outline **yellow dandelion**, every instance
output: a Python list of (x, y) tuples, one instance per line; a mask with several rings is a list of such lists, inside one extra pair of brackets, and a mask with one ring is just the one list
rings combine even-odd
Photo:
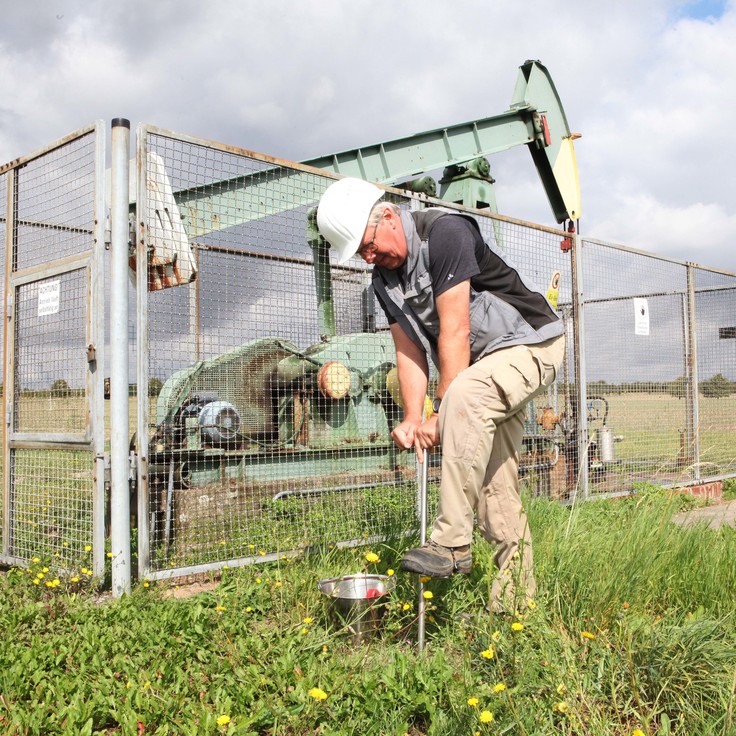
[(328, 651), (328, 647), (327, 645), (323, 645), (322, 648), (322, 652), (325, 653)]
[(429, 600), (433, 598), (433, 594), (432, 591), (424, 591), (423, 594), (424, 599)]
[(560, 695), (564, 695), (567, 691), (566, 687), (563, 683), (559, 683), (556, 689), (556, 692)]
[(324, 700), (328, 697), (325, 691), (319, 688), (315, 687), (308, 691), (309, 696), (317, 700)]
[(393, 576), (395, 573), (394, 569), (389, 568), (386, 573), (389, 576)]
[(636, 728), (632, 733), (632, 736), (645, 736), (644, 732), (640, 729)]
[(150, 585), (150, 583), (146, 581), (146, 582), (143, 583), (143, 587), (148, 588)]
[(497, 693), (501, 692), (505, 690), (506, 690), (506, 685), (503, 683), (498, 683), (493, 687), (493, 691)]
[(84, 549), (85, 549), (85, 552), (90, 552), (92, 549), (91, 545), (86, 545)]
[(534, 610), (537, 606), (536, 602), (532, 599), (527, 600), (527, 605), (530, 610)]
[(218, 726), (224, 726), (230, 723), (231, 719), (229, 715), (224, 714), (219, 716), (218, 716), (216, 720)]
[(407, 611), (411, 609), (412, 607), (410, 603), (404, 603), (402, 607), (403, 612), (404, 611)]
[(249, 613), (253, 611), (252, 607), (248, 606), (245, 608), (245, 612)]
[(512, 630), (516, 632), (520, 632), (524, 629), (524, 625), (520, 622), (514, 622), (511, 626)]
[(262, 580), (260, 577), (257, 577), (255, 580), (256, 584), (261, 584)]
[(274, 583), (274, 587), (278, 588), (282, 586), (282, 582), (281, 581), (277, 581)]
[(309, 630), (305, 627), (303, 627), (300, 631), (301, 634), (307, 634)]
[(369, 563), (375, 563), (380, 562), (380, 557), (375, 553), (371, 551), (371, 552), (366, 553), (365, 558)]
[(311, 617), (306, 617), (303, 619), (303, 623), (305, 624), (309, 624), (313, 623), (313, 618)]
[(40, 584), (40, 580), (36, 578), (36, 579), (33, 580), (33, 584), (38, 585)]
[(259, 555), (261, 556), (265, 556), (265, 550), (261, 550), (263, 549), (259, 550)]
[(42, 570), (43, 573), (47, 573), (49, 572), (49, 568), (48, 567), (44, 567)]
[(79, 578), (78, 576), (74, 576), (70, 578), (71, 583), (75, 583), (79, 582)]
[(560, 713), (566, 713), (568, 710), (568, 704), (564, 701), (559, 701), (553, 705), (553, 710)]
[(215, 607), (215, 610), (221, 612), (226, 610), (225, 606), (219, 605)]
[(113, 553), (111, 552), (107, 552), (106, 554), (107, 558), (111, 558), (113, 557)]
[(587, 638), (585, 639), (593, 640), (596, 638), (594, 634), (590, 632), (586, 631), (582, 631), (584, 632), (581, 632), (582, 637)]
[(471, 697), (467, 699), (467, 704), (472, 707), (476, 707), (478, 705), (479, 701), (477, 697)]
[(38, 563), (40, 562), (40, 558), (36, 557), (33, 557), (32, 560), (33, 563)]
[(487, 710), (482, 710), (479, 715), (479, 720), (483, 723), (489, 723), (494, 720), (494, 716), (492, 712)]
[(40, 572), (39, 572), (36, 574), (36, 578), (39, 580), (43, 579), (44, 577), (44, 573)]
[(488, 647), (490, 648), (487, 649), (482, 651), (481, 654), (482, 657), (487, 659), (491, 659), (493, 658), (495, 653), (493, 648)]

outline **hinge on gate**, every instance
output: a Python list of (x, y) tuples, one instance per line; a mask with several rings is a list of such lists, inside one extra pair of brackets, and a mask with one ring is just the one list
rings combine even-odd
[(129, 455), (129, 474), (128, 478), (129, 482), (137, 480), (137, 454), (132, 450)]
[(98, 456), (103, 460), (104, 478), (104, 485), (106, 493), (109, 493), (111, 489), (111, 468), (110, 457), (109, 453), (104, 453)]

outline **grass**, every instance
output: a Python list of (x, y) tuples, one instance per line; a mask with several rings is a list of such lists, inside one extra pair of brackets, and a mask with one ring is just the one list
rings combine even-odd
[[(167, 598), (168, 588), (144, 582), (120, 600), (99, 603), (81, 570), (59, 578), (47, 561), (39, 560), (27, 570), (12, 569), (0, 582), (0, 626), (4, 634), (0, 655), (0, 731), (7, 734), (397, 734), (502, 734), (607, 736), (732, 735), (736, 730), (736, 623), (732, 606), (736, 589), (736, 529), (683, 528), (670, 521), (682, 502), (658, 489), (646, 486), (638, 496), (613, 502), (592, 502), (570, 509), (539, 498), (529, 503), (540, 592), (532, 607), (514, 616), (492, 616), (485, 612), (490, 581), (489, 547), (479, 539), (474, 546), (475, 566), (470, 576), (428, 582), (427, 645), (423, 652), (416, 651), (416, 578), (398, 572), (380, 637), (358, 647), (336, 625), (316, 588), (319, 579), (363, 570), (384, 573), (396, 568), (406, 541), (356, 549), (323, 549), (268, 565), (224, 571), (211, 591), (185, 599)], [(375, 552), (381, 561), (368, 562), (366, 553)]]

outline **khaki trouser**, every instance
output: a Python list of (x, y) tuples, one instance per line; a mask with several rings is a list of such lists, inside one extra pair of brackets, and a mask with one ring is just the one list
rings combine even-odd
[(442, 472), (438, 514), (430, 537), (437, 543), (451, 548), (471, 543), (475, 512), (481, 534), (496, 549), (494, 560), (498, 569), (491, 591), (493, 609), (513, 611), (517, 581), (520, 585), (519, 595), (534, 596), (536, 589), (532, 566), (532, 542), (519, 494), (518, 466), (523, 435), (526, 404), (554, 381), (564, 355), (564, 335), (537, 345), (509, 347), (493, 352), (458, 374), (443, 398), (439, 414), (439, 429), (442, 447)]

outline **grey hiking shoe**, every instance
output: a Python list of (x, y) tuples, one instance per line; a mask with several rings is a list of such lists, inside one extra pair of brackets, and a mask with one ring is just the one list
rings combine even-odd
[(452, 548), (440, 545), (430, 539), (421, 547), (410, 550), (405, 554), (399, 566), (403, 570), (432, 577), (441, 578), (448, 577), (455, 573), (469, 574), (472, 569), (472, 557), (469, 546)]

